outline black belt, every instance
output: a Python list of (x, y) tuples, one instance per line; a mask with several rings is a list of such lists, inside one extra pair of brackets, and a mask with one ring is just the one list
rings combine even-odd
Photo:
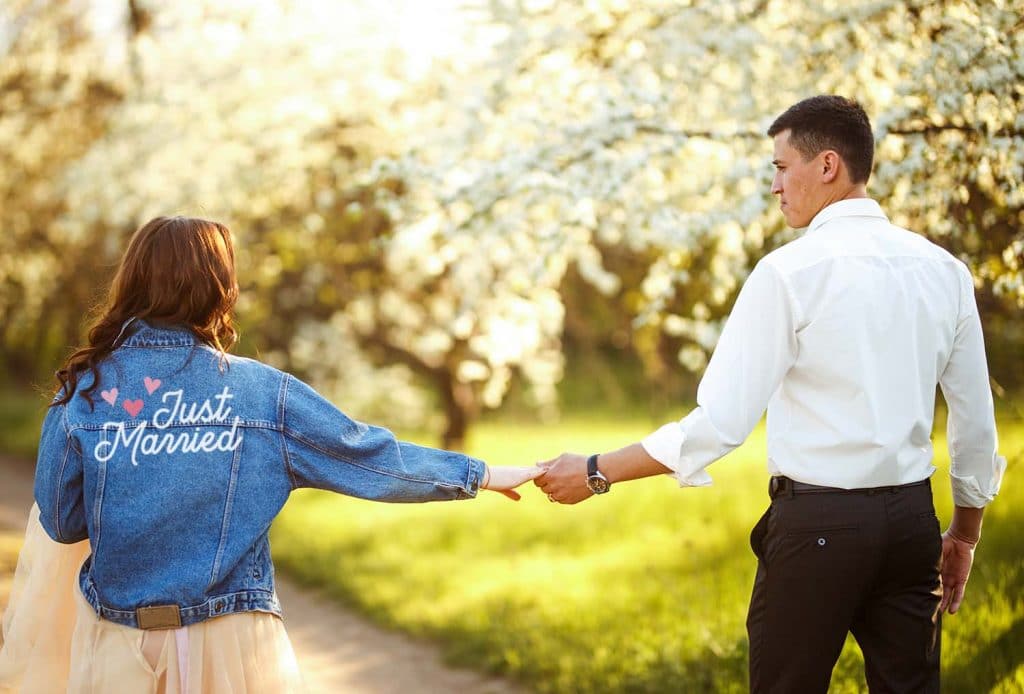
[(868, 494), (895, 493), (905, 489), (929, 484), (930, 478), (902, 485), (848, 489), (815, 485), (796, 481), (784, 476), (772, 476), (769, 482), (769, 495), (772, 500), (783, 495), (817, 493)]

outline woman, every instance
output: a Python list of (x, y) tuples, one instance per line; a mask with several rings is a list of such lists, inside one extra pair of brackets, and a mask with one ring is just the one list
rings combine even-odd
[[(313, 487), (379, 501), (408, 502), (472, 498), (480, 488), (497, 490), (516, 500), (514, 488), (540, 473), (539, 468), (490, 468), (472, 457), (397, 441), (389, 431), (353, 421), (300, 380), (259, 362), (226, 354), (236, 338), (231, 316), (238, 293), (230, 231), (222, 225), (199, 219), (161, 216), (144, 225), (133, 236), (115, 276), (106, 307), (89, 332), (89, 344), (73, 354), (57, 375), (60, 385), (43, 424), (35, 482), (39, 526), (59, 544), (88, 543), (88, 557), (82, 546), (61, 554), (43, 545), (47, 538), (30, 524), (23, 556), (26, 566), (45, 558), (64, 561), (63, 575), (75, 571), (77, 615), (50, 614), (72, 632), (69, 661), (62, 663), (60, 647), (41, 656), (40, 625), (24, 606), (5, 619), (5, 637), (19, 653), (24, 687), (43, 676), (42, 691), (64, 676), (70, 691), (193, 692), (282, 692), (296, 689), (298, 678), (291, 647), (281, 622), (268, 543), (268, 528), (294, 488)], [(35, 605), (62, 586), (33, 568), (19, 571), (12, 607)]]

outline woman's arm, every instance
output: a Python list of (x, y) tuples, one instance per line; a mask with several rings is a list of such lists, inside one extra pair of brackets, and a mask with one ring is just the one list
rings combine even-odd
[(40, 510), (40, 523), (51, 538), (60, 543), (71, 544), (89, 537), (84, 509), (82, 457), (74, 443), (66, 424), (66, 405), (51, 406), (43, 423), (38, 453), (34, 489), (35, 498)]
[(421, 446), (399, 440), (387, 429), (354, 421), (300, 380), (286, 374), (282, 389), (282, 418), (283, 452), (294, 487), (312, 487), (330, 490), (362, 498), (392, 502), (412, 502), (472, 498), (480, 488), (490, 488), (514, 498), (518, 495), (510, 490), (540, 473), (526, 467), (517, 474), (509, 472), (514, 468), (500, 468), (489, 472), (483, 461), (458, 453)]

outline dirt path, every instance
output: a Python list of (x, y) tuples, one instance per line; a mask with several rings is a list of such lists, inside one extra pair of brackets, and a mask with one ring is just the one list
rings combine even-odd
[[(445, 694), (451, 692), (489, 694), (520, 694), (523, 690), (501, 680), (443, 666), (437, 648), (394, 632), (387, 631), (292, 583), (278, 574), (278, 592), (288, 629), (309, 694), (406, 694)], [(14, 539), (23, 533), (32, 499), (32, 468), (23, 462), (0, 456), (0, 536)], [(10, 569), (0, 560), (0, 608), (6, 605), (5, 585), (10, 582)]]

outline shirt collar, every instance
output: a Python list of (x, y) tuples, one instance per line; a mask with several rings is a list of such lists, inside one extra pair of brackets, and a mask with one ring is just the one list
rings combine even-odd
[(142, 319), (130, 318), (122, 327), (122, 333), (129, 336), (120, 344), (127, 346), (191, 346), (197, 344), (197, 339), (194, 333), (186, 327), (181, 325), (155, 325)]
[(808, 232), (815, 231), (834, 219), (846, 217), (865, 217), (878, 218), (888, 221), (888, 218), (875, 200), (868, 198), (855, 198), (837, 201), (827, 206), (817, 213), (808, 227)]

